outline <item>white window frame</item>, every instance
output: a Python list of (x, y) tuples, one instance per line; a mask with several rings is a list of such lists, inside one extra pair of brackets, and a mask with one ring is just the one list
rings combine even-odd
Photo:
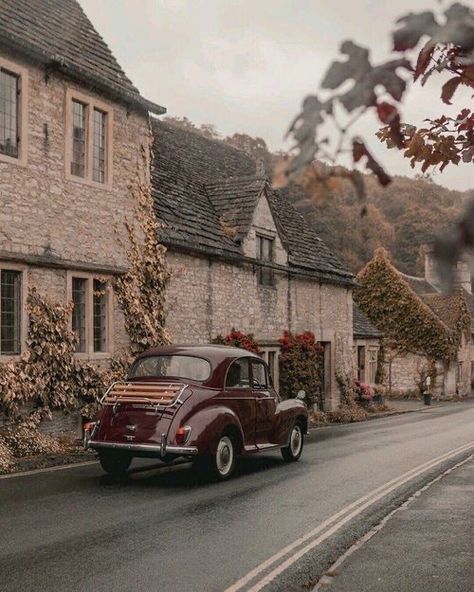
[[(108, 189), (112, 188), (113, 176), (113, 108), (111, 105), (71, 88), (66, 89), (65, 126), (65, 174), (67, 179), (99, 188)], [(71, 164), (73, 153), (73, 143), (72, 139), (73, 125), (73, 101), (81, 102), (86, 108), (86, 134), (85, 157), (85, 170), (84, 177), (71, 174)], [(105, 182), (103, 183), (93, 180), (93, 163), (94, 119), (92, 115), (94, 108), (106, 114), (106, 123), (105, 127), (106, 133), (105, 164), (106, 168), (105, 175)]]
[[(102, 352), (98, 352), (94, 351), (94, 336), (93, 332), (94, 312), (94, 280), (105, 281), (110, 278), (97, 274), (81, 272), (68, 271), (67, 276), (67, 298), (69, 302), (73, 302), (72, 290), (73, 278), (86, 280), (85, 342), (86, 347), (84, 352), (75, 352), (75, 356), (79, 358), (95, 359), (110, 358), (114, 351), (114, 344), (113, 340), (114, 330), (114, 324), (113, 308), (114, 302), (112, 288), (108, 283), (106, 287), (106, 307), (107, 305), (106, 316), (107, 325), (106, 330), (106, 351)], [(72, 314), (68, 325), (72, 331)]]
[(279, 393), (279, 357), (281, 352), (280, 347), (276, 346), (259, 346), (262, 353), (261, 355), (262, 359), (266, 362), (268, 366), (270, 372), (269, 356), (270, 352), (275, 354), (275, 364), (273, 377), (272, 377), (274, 389)]
[(26, 311), (28, 289), (27, 284), (27, 279), (28, 275), (26, 266), (0, 261), (0, 271), (15, 271), (21, 273), (20, 298), (20, 352), (17, 354), (2, 354), (0, 351), (0, 359), (2, 362), (15, 361), (19, 359), (21, 355), (25, 350), (25, 346), (27, 338), (28, 322)]
[[(275, 288), (275, 270), (271, 267), (265, 266), (265, 262), (271, 266), (275, 264), (275, 236), (266, 234), (256, 230), (255, 239), (255, 247), (256, 251), (255, 255), (256, 261), (260, 263), (257, 270), (257, 282), (259, 287), (268, 288)], [(261, 241), (268, 241), (271, 247), (270, 260), (266, 261), (261, 258)], [(264, 273), (269, 273), (271, 281), (267, 283), (262, 282), (262, 277)]]
[(22, 166), (26, 166), (27, 162), (28, 146), (28, 108), (29, 84), (28, 69), (16, 63), (6, 59), (0, 56), (0, 68), (8, 71), (17, 76), (20, 81), (20, 97), (18, 105), (18, 119), (17, 123), (18, 131), (18, 135), (20, 139), (18, 156), (16, 157), (0, 153), (0, 163), (3, 162)]

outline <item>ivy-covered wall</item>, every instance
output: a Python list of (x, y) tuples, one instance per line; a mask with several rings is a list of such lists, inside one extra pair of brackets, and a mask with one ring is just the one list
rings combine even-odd
[(462, 335), (470, 331), (471, 319), (465, 300), (460, 292), (453, 296), (451, 304), (455, 310), (456, 319), (452, 327), (448, 327), (418, 295), (413, 292), (391, 263), (385, 250), (379, 249), (373, 258), (357, 276), (358, 286), (354, 291), (354, 299), (376, 327), (380, 329), (396, 349), (402, 352), (410, 352), (420, 354), (436, 360), (455, 360), (461, 343)]
[(470, 362), (472, 355), (470, 342), (471, 316), (463, 292), (458, 290), (449, 295), (434, 294), (424, 297), (417, 295), (392, 264), (386, 251), (379, 248), (371, 260), (357, 276), (358, 286), (354, 291), (354, 299), (375, 326), (384, 333), (384, 341), (386, 346), (385, 361), (389, 386), (393, 392), (419, 392), (418, 382), (424, 368), (428, 363), (437, 368), (436, 380), (432, 382), (432, 390), (441, 395), (463, 394), (470, 391)]

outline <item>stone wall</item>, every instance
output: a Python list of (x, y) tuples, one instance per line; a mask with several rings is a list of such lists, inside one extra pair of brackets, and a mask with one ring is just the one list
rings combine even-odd
[[(0, 162), (0, 265), (17, 266), (23, 273), (23, 292), (34, 286), (44, 295), (65, 305), (70, 295), (71, 274), (91, 272), (100, 277), (126, 267), (126, 259), (116, 234), (123, 229), (124, 216), (133, 216), (134, 203), (129, 188), (139, 170), (141, 176), (148, 175), (147, 163), (142, 163), (141, 148), (150, 142), (147, 116), (132, 112), (55, 73), (46, 78), (43, 68), (28, 62), (22, 62), (17, 64), (28, 72), (28, 134), (22, 141), (27, 149), (26, 164)], [(260, 343), (275, 344), (286, 328), (296, 332), (308, 330), (314, 332), (319, 340), (325, 343), (329, 371), (326, 401), (328, 409), (337, 405), (338, 397), (334, 376), (336, 367), (350, 368), (352, 345), (352, 292), (344, 287), (319, 283), (313, 279), (275, 271), (275, 286), (258, 286), (255, 266), (248, 264), (231, 264), (215, 259), (169, 252), (168, 259), (174, 273), (168, 295), (169, 329), (175, 342), (207, 342), (220, 333), (226, 334), (232, 326), (254, 334)], [(113, 179), (110, 187), (71, 178), (66, 169), (68, 94), (72, 92), (79, 92), (107, 104), (113, 114)], [(256, 208), (249, 232), (243, 243), (243, 253), (249, 257), (256, 257), (256, 237), (258, 233), (274, 240), (274, 263), (286, 266), (288, 258), (276, 228), (266, 196), (262, 193)], [(111, 321), (111, 341), (116, 351), (127, 344), (122, 315), (112, 297), (110, 303), (114, 311)]]
[(326, 343), (330, 358), (326, 397), (326, 408), (334, 408), (339, 401), (335, 378), (336, 367), (342, 367), (349, 372), (352, 367), (352, 296), (350, 290), (336, 285), (321, 285), (313, 280), (293, 277), (289, 280), (287, 274), (275, 273), (275, 286), (263, 287), (258, 285), (256, 272), (251, 265), (234, 265), (175, 252), (168, 252), (168, 262), (174, 271), (168, 292), (168, 328), (174, 342), (207, 343), (219, 334), (227, 334), (232, 327), (253, 334), (261, 344), (277, 343), (286, 328), (296, 332), (313, 331), (317, 339)]
[[(449, 398), (456, 396), (465, 396), (471, 394), (471, 365), (474, 353), (473, 348), (468, 338), (463, 336), (462, 344), (459, 350), (457, 359), (448, 364), (438, 361), (436, 365), (437, 369), (437, 375), (435, 384), (431, 386), (432, 393), (438, 397)], [(388, 351), (386, 355), (386, 366), (388, 379), (392, 391), (396, 394), (402, 393), (407, 394), (411, 393), (418, 394), (418, 388), (416, 383), (420, 368), (426, 367), (427, 359), (423, 356), (410, 353), (406, 354), (398, 354)]]
[[(129, 186), (135, 182), (139, 173), (142, 178), (150, 176), (148, 164), (143, 162), (141, 147), (149, 146), (150, 138), (147, 114), (132, 111), (66, 79), (61, 74), (52, 73), (46, 80), (44, 68), (3, 53), (0, 56), (27, 70), (28, 86), (28, 134), (20, 139), (26, 150), (26, 163), (3, 162), (0, 158), (0, 267), (17, 265), (23, 272), (23, 292), (34, 286), (43, 294), (63, 304), (67, 302), (67, 270), (73, 273), (76, 264), (82, 272), (103, 269), (97, 276), (125, 268), (126, 258), (117, 238), (123, 227), (124, 217), (133, 215), (133, 199)], [(66, 116), (68, 108), (67, 92), (79, 91), (84, 95), (107, 105), (113, 117), (112, 146), (112, 182), (110, 186), (72, 178), (66, 172)], [(122, 315), (113, 302), (114, 315), (111, 322), (112, 340), (116, 349), (126, 344)], [(53, 264), (48, 269), (48, 260)]]

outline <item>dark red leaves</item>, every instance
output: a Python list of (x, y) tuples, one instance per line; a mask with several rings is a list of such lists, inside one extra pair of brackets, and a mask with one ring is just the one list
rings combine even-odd
[(360, 161), (364, 157), (366, 157), (366, 168), (372, 172), (377, 178), (379, 182), (382, 186), (386, 186), (391, 182), (391, 178), (374, 158), (367, 148), (362, 140), (358, 139), (354, 139), (352, 145), (353, 159), (355, 163)]
[(405, 145), (404, 142), (404, 138), (401, 132), (401, 124), (400, 115), (397, 108), (393, 105), (386, 102), (382, 102), (377, 105), (377, 113), (381, 122), (389, 126), (390, 133), (390, 137), (394, 145), (402, 149)]
[(432, 56), (435, 49), (436, 45), (432, 40), (429, 40), (421, 50), (418, 56), (414, 76), (415, 82), (420, 76), (424, 74), (430, 62)]
[(442, 90), (441, 97), (444, 103), (449, 105), (454, 94), (456, 90), (459, 85), (464, 79), (460, 76), (455, 76), (449, 80), (443, 85)]

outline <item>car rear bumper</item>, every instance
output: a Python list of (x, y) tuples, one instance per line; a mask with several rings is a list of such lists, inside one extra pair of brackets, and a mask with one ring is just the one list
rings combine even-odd
[(87, 448), (91, 448), (96, 450), (107, 449), (127, 451), (137, 456), (162, 457), (166, 455), (187, 456), (194, 456), (198, 454), (198, 447), (186, 446), (167, 445), (165, 441), (161, 444), (144, 444), (124, 443), (89, 440), (87, 443)]

